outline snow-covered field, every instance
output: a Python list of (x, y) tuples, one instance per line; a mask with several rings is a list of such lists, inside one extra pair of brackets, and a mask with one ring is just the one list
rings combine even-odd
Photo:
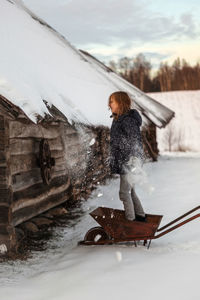
[[(182, 299), (199, 299), (200, 237), (200, 219), (197, 219), (157, 240), (153, 241), (149, 250), (141, 244), (136, 247), (132, 243), (114, 245), (98, 246), (77, 246), (77, 242), (83, 239), (86, 230), (98, 224), (87, 214), (98, 206), (104, 206), (122, 209), (122, 203), (118, 198), (119, 182), (118, 177), (95, 190), (89, 200), (83, 203), (84, 213), (78, 223), (69, 228), (60, 229), (55, 233), (55, 237), (49, 244), (48, 251), (34, 253), (34, 257), (25, 262), (5, 263), (0, 266), (0, 294), (2, 300), (41, 300), (88, 299), (122, 299), (126, 298), (133, 299), (170, 299), (175, 300)], [(171, 153), (170, 155), (166, 154), (160, 157), (158, 162), (145, 164), (145, 169), (148, 175), (150, 185), (154, 186), (154, 192), (150, 194), (141, 189), (137, 190), (146, 212), (164, 214), (162, 225), (200, 204), (199, 188), (200, 176), (200, 154), (192, 154), (176, 155)]]
[(161, 152), (166, 151), (200, 151), (200, 90), (194, 90), (190, 91), (175, 91), (152, 93), (146, 93), (150, 96), (156, 100), (160, 103), (171, 109), (175, 112), (175, 116), (172, 120), (166, 127), (161, 129), (157, 128), (157, 136), (158, 146)]

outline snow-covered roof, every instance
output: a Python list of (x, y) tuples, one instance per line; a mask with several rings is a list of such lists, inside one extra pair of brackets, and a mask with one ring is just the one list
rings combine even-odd
[(113, 72), (106, 72), (97, 62), (71, 45), (66, 39), (28, 9), (24, 5), (20, 0), (0, 0), (0, 38), (1, 42), (0, 53), (0, 94), (14, 104), (22, 109), (28, 118), (36, 122), (38, 115), (43, 116), (49, 113), (44, 101), (47, 101), (49, 106), (53, 105), (65, 115), (70, 123), (72, 120), (88, 124), (111, 126), (112, 119), (109, 117), (111, 113), (108, 109), (108, 98), (111, 93), (118, 90), (125, 90), (134, 98), (137, 106), (143, 114), (143, 118), (148, 119), (160, 127), (165, 126), (168, 121), (173, 117), (173, 112), (155, 101)]

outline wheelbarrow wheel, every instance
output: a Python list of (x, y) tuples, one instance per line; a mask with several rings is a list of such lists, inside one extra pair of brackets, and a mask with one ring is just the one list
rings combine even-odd
[(109, 240), (110, 238), (109, 236), (101, 226), (97, 226), (92, 228), (85, 234), (84, 241), (96, 242), (104, 240)]

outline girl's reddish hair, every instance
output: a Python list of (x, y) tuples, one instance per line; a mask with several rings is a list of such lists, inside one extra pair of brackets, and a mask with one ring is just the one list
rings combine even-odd
[(119, 108), (118, 114), (113, 118), (118, 119), (118, 116), (125, 113), (129, 111), (131, 107), (131, 100), (129, 96), (126, 92), (122, 91), (118, 91), (113, 93), (109, 96), (108, 105), (109, 107), (111, 99), (111, 98), (115, 100), (118, 104)]

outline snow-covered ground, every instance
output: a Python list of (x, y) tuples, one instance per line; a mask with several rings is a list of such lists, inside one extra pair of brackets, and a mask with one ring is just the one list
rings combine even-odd
[[(124, 299), (124, 297), (131, 299), (163, 299), (181, 300), (186, 299), (199, 299), (200, 240), (200, 219), (197, 219), (157, 240), (153, 241), (149, 250), (141, 244), (136, 247), (132, 243), (114, 245), (98, 246), (77, 246), (77, 241), (82, 240), (87, 230), (98, 224), (87, 214), (98, 206), (104, 206), (123, 209), (122, 203), (119, 199), (118, 193), (119, 187), (119, 176), (94, 191), (90, 199), (83, 203), (84, 214), (80, 218), (78, 223), (68, 228), (58, 229), (53, 240), (49, 244), (48, 251), (34, 253), (34, 257), (25, 262), (15, 262), (1, 264), (0, 273), (0, 294), (2, 300), (34, 300), (99, 299)], [(154, 192), (150, 194), (141, 189), (137, 190), (146, 212), (164, 215), (162, 225), (191, 209), (199, 205), (200, 199), (199, 193), (200, 171), (200, 154), (192, 154), (176, 155), (171, 153), (160, 157), (158, 162), (145, 164), (145, 169), (148, 175), (150, 185), (154, 186)]]

